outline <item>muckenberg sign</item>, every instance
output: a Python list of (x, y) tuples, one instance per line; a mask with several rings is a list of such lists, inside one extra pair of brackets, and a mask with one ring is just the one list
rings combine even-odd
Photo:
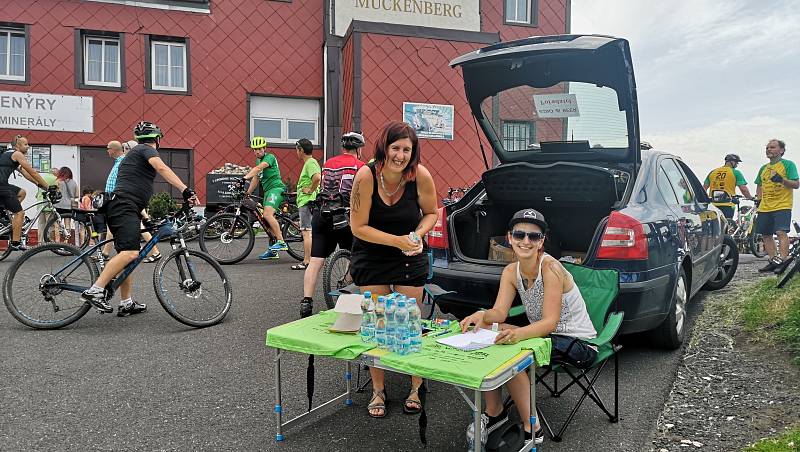
[(480, 31), (480, 0), (336, 0), (335, 5), (335, 35), (344, 36), (352, 20), (420, 26), (470, 31)]
[(17, 92), (6, 92), (0, 91), (0, 129), (11, 129), (77, 132), (93, 132), (93, 98), (89, 97)]

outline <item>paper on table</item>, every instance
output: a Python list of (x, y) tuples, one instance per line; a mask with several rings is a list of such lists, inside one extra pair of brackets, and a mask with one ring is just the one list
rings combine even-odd
[(499, 333), (486, 329), (481, 329), (475, 332), (468, 332), (440, 339), (436, 342), (465, 351), (471, 351), (480, 349), (494, 345), (496, 337)]

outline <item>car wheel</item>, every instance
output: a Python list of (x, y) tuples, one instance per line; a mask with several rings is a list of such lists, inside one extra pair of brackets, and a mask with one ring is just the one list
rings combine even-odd
[(725, 235), (719, 257), (717, 273), (702, 287), (707, 290), (718, 290), (726, 286), (732, 279), (738, 267), (739, 255), (736, 243), (732, 237)]
[(684, 271), (681, 267), (670, 306), (670, 311), (664, 321), (655, 329), (651, 332), (652, 342), (657, 347), (669, 350), (673, 350), (680, 347), (685, 337), (686, 315), (686, 308), (689, 296), (688, 280)]

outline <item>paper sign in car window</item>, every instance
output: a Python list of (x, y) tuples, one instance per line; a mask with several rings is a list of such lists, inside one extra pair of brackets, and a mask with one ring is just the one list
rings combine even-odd
[(534, 95), (534, 104), (539, 118), (555, 118), (576, 117), (580, 116), (576, 96), (575, 94), (565, 93), (557, 94)]

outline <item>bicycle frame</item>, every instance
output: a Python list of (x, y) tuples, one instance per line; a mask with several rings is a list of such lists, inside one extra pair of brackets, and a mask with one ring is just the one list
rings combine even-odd
[[(35, 216), (33, 217), (28, 225), (23, 227), (21, 231), (21, 238), (27, 236), (27, 234), (32, 228), (39, 218), (43, 213), (43, 209), (39, 209)], [(52, 203), (46, 200), (37, 202), (22, 211), (27, 213), (31, 209), (44, 204), (50, 204), (52, 209)], [(11, 233), (13, 226), (9, 223), (7, 226), (0, 229), (0, 235), (3, 235)], [(60, 219), (61, 217), (59, 213), (54, 208), (50, 213), (54, 214)], [(9, 213), (9, 217), (14, 215)]]
[[(184, 250), (186, 247), (182, 233), (175, 228), (175, 220), (173, 220), (160, 226), (155, 232), (152, 237), (139, 252), (136, 258), (131, 262), (117, 275), (112, 280), (110, 284), (106, 286), (107, 294), (107, 298), (111, 298), (116, 291), (127, 278), (135, 269), (147, 256), (153, 247), (157, 245), (166, 228), (171, 228), (176, 230), (176, 237), (173, 237), (173, 243), (178, 240)], [(106, 244), (115, 240), (112, 238), (100, 242), (88, 248), (52, 275), (52, 277), (58, 277), (73, 266), (77, 262), (81, 262), (84, 257), (90, 255), (96, 250)], [(58, 289), (73, 292), (80, 293), (89, 288), (73, 284), (49, 283), (42, 283), (42, 289)], [(182, 280), (187, 280), (183, 266), (179, 266), (179, 271)], [(191, 279), (195, 280), (194, 270), (191, 265), (187, 265)], [(139, 232), (150, 232), (150, 229), (143, 229)]]

